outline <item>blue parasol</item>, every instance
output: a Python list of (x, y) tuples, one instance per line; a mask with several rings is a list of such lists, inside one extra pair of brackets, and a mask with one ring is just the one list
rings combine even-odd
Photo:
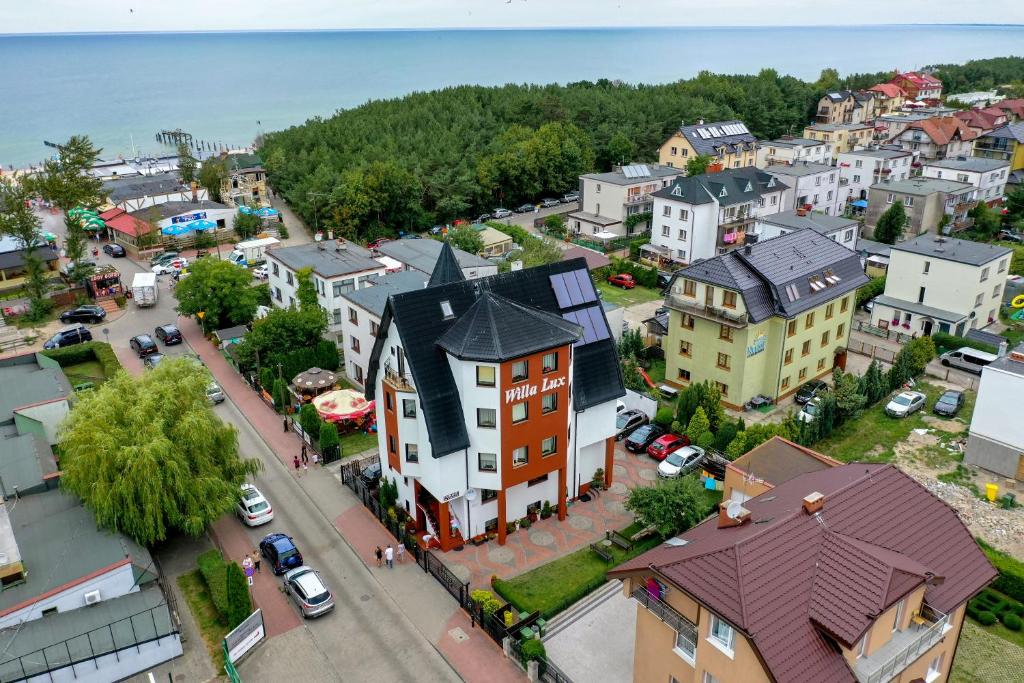
[(176, 223), (165, 227), (161, 231), (163, 235), (176, 236), (192, 231), (191, 223)]
[(250, 207), (245, 205), (241, 205), (238, 209), (240, 213), (248, 215), (256, 214), (256, 210)]
[(279, 214), (279, 211), (273, 208), (259, 208), (256, 212), (260, 217), (265, 218), (276, 216)]
[(189, 230), (202, 231), (216, 228), (217, 224), (215, 222), (205, 219), (200, 219), (198, 220), (191, 221), (185, 224)]

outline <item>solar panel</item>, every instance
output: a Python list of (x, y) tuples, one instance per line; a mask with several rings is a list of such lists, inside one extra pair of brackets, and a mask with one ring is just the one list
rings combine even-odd
[(576, 306), (585, 303), (583, 293), (577, 280), (571, 273), (563, 273), (562, 280), (566, 288), (569, 298), (571, 306)]
[(581, 290), (583, 297), (583, 303), (589, 303), (597, 300), (597, 295), (592, 281), (587, 271), (582, 269), (577, 269), (572, 272)]
[(625, 177), (631, 179), (635, 177), (635, 171), (633, 166), (622, 166), (622, 172)]
[(646, 165), (637, 165), (635, 167), (637, 171), (638, 177), (649, 177), (651, 174), (649, 167)]
[(572, 303), (563, 281), (563, 273), (549, 276), (552, 288), (554, 290), (557, 302), (560, 309), (570, 308)]
[(720, 132), (717, 128), (713, 127), (709, 129), (709, 132), (712, 137), (720, 137), (721, 133)]
[(741, 134), (745, 134), (749, 132), (745, 124), (739, 123), (741, 124), (737, 124)]
[(591, 327), (595, 335), (595, 342), (609, 338), (610, 334), (606, 321), (599, 307), (595, 306), (591, 306), (583, 310), (589, 315)]

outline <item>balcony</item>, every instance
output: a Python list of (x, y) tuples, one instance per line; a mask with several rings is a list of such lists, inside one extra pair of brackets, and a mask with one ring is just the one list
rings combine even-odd
[(717, 307), (699, 304), (696, 300), (689, 300), (674, 294), (667, 294), (665, 301), (667, 306), (681, 312), (706, 319), (737, 328), (747, 327), (748, 317), (746, 313), (736, 313)]
[(695, 624), (662, 600), (654, 595), (644, 586), (640, 586), (632, 591), (631, 597), (671, 628), (696, 646), (697, 640), (697, 628)]
[(851, 179), (842, 177), (839, 180), (839, 185), (840, 187), (848, 185)]
[(894, 632), (890, 641), (869, 656), (857, 659), (853, 669), (859, 683), (886, 683), (897, 676), (939, 642), (950, 628), (949, 616), (923, 605), (922, 611), (919, 617), (921, 624), (913, 624), (905, 630)]
[(970, 217), (964, 217), (959, 219), (955, 219), (952, 223), (952, 229), (957, 231), (960, 230), (964, 230), (970, 228), (974, 223), (974, 219)]
[(389, 363), (384, 364), (384, 380), (394, 388), (399, 391), (414, 392), (415, 388), (411, 382), (411, 375), (406, 371), (398, 371)]
[(638, 195), (628, 195), (623, 203), (626, 205), (633, 205), (652, 201), (652, 197), (651, 193), (642, 193)]

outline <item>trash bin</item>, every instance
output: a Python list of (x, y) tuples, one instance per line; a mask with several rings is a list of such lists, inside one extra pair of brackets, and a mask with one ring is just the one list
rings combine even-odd
[(985, 485), (986, 497), (989, 502), (995, 502), (998, 492), (998, 485), (994, 483), (989, 483)]

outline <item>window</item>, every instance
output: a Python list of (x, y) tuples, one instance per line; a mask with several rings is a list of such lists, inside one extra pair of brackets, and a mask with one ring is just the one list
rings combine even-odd
[(812, 311), (805, 316), (805, 329), (810, 329), (814, 324), (814, 319), (815, 315)]
[(678, 232), (678, 239), (682, 241), (686, 241), (687, 239), (687, 231), (684, 229), (679, 229)]
[(826, 306), (825, 315), (825, 319), (828, 320), (833, 317), (834, 307), (834, 303), (830, 303)]
[(528, 418), (527, 402), (521, 402), (519, 403), (513, 404), (511, 414), (513, 423), (519, 423), (524, 421)]
[(696, 644), (690, 635), (677, 632), (675, 642), (674, 651), (688, 662), (692, 664), (695, 660), (696, 648)]
[(388, 439), (388, 447), (389, 453), (393, 454), (397, 452), (395, 441), (395, 437), (389, 434)]
[(342, 281), (333, 283), (332, 288), (334, 298), (340, 296), (343, 294), (351, 292), (355, 290), (355, 284), (354, 280), (350, 278)]
[(407, 462), (414, 463), (418, 462), (418, 444), (406, 444), (406, 451), (405, 458)]
[(670, 155), (672, 156), (676, 156), (677, 154), (677, 147), (671, 147), (670, 150)]
[(370, 328), (371, 336), (377, 337), (379, 332), (379, 324), (371, 321)]
[(685, 356), (690, 357), (692, 350), (692, 346), (689, 341), (681, 340), (679, 344), (679, 354)]
[(392, 394), (385, 391), (385, 406), (388, 411), (392, 411), (394, 408)]
[[(540, 484), (548, 480), (549, 476), (547, 473), (527, 481), (527, 486), (530, 487)], [(527, 506), (527, 513), (539, 513), (540, 506), (539, 500), (534, 504)]]
[(677, 374), (677, 379), (687, 382), (691, 381), (690, 380), (691, 374), (689, 370), (682, 369), (678, 369)]
[(910, 196), (908, 196), (904, 198), (904, 202), (903, 202), (906, 207), (911, 207), (913, 206), (914, 198)]
[(898, 602), (892, 631), (895, 632), (902, 629), (902, 624), (906, 603), (906, 597)]
[(987, 268), (982, 269), (980, 277), (980, 282), (983, 282), (987, 280), (989, 275), (989, 268), (985, 267)]
[(735, 308), (736, 306), (737, 296), (736, 292), (730, 291), (723, 291), (723, 306), (729, 308)]
[(279, 276), (279, 267), (277, 262), (272, 262), (272, 272), (274, 276)]
[(941, 653), (932, 659), (929, 665), (925, 679), (926, 683), (930, 683), (935, 680), (941, 678), (944, 660), (944, 653)]
[(601, 191), (601, 186), (600, 184), (596, 184), (595, 189), (596, 193), (600, 193)]
[(855, 163), (855, 167), (858, 168), (862, 168), (863, 164), (862, 160), (856, 160)]
[(845, 324), (840, 324), (836, 330), (836, 342), (840, 342), (845, 333)]
[(805, 356), (809, 355), (810, 351), (810, 347), (811, 343), (809, 339), (803, 342), (801, 356)]
[(796, 326), (797, 324), (795, 320), (793, 320), (788, 322), (787, 327), (787, 336), (790, 337), (795, 336), (796, 332)]
[(443, 319), (448, 320), (454, 318), (454, 313), (450, 301), (446, 300), (440, 301), (440, 306), (442, 311)]
[(689, 216), (689, 213), (687, 209), (681, 209), (683, 208), (679, 209), (679, 219), (684, 221), (688, 220)]
[(894, 202), (895, 198), (895, 194), (891, 193), (888, 193), (886, 201), (888, 204), (892, 204)]
[(491, 408), (477, 408), (477, 414), (478, 426), (486, 428), (496, 428), (496, 410)]
[(848, 309), (849, 297), (847, 296), (842, 299), (840, 303), (841, 303), (840, 310), (841, 313), (845, 313)]
[(554, 454), (557, 449), (557, 436), (551, 436), (543, 440), (541, 444), (541, 452), (542, 456), (546, 456)]
[(930, 261), (924, 261), (923, 266), (923, 274), (928, 274), (930, 271)]
[(983, 301), (983, 294), (978, 294), (976, 298), (975, 307), (981, 306)]
[(861, 179), (861, 177), (862, 176), (854, 174), (856, 175), (853, 175), (853, 182), (856, 183), (860, 183)]
[(280, 289), (281, 288), (275, 287), (274, 290), (274, 298), (279, 301), (279, 302), (283, 300), (282, 297), (282, 293)]
[(671, 217), (671, 206), (665, 205), (663, 208), (662, 216), (666, 217)]
[(348, 319), (350, 323), (358, 325), (358, 314), (356, 310), (350, 307), (348, 309)]
[(733, 332), (732, 328), (726, 325), (722, 324), (720, 327), (720, 331), (719, 338), (722, 340), (731, 342), (733, 339)]
[(710, 673), (704, 670), (702, 677), (701, 683), (720, 683), (719, 679)]
[(334, 309), (332, 312), (332, 318), (333, 324), (338, 325), (342, 323), (342, 313), (341, 309)]
[(521, 466), (527, 464), (528, 460), (528, 446), (523, 446), (513, 450), (512, 454), (513, 466)]
[(493, 472), (497, 471), (497, 457), (495, 453), (488, 453), (480, 452), (478, 455), (478, 467), (480, 471)]
[(691, 280), (684, 280), (683, 291), (683, 295), (690, 297), (696, 297), (696, 282)]
[(694, 329), (694, 319), (692, 315), (686, 314), (682, 314), (680, 319), (682, 328), (692, 330)]
[(404, 418), (416, 418), (416, 399), (402, 399), (403, 413)]
[(357, 353), (361, 352), (360, 351), (360, 341), (357, 337), (353, 336), (350, 338), (351, 342), (350, 345), (352, 350)]
[(734, 644), (734, 632), (731, 626), (716, 615), (712, 614), (709, 632), (709, 641), (723, 649), (731, 656)]
[(1001, 292), (1001, 286), (999, 285), (995, 285), (997, 286), (993, 289), (992, 298), (997, 298), (1000, 296)]
[(783, 378), (780, 385), (780, 389), (783, 390), (787, 390), (790, 385), (790, 379), (788, 376)]
[(757, 206), (760, 208), (764, 207), (765, 203), (765, 201), (764, 197), (759, 197), (757, 201)]
[(557, 352), (551, 352), (543, 355), (542, 360), (542, 368), (544, 373), (552, 372), (558, 369), (558, 356)]
[(821, 347), (825, 347), (828, 345), (830, 338), (830, 332), (827, 330), (822, 333), (821, 338)]
[(799, 381), (803, 381), (807, 376), (807, 368), (805, 367), (806, 368), (801, 368), (798, 374), (798, 379)]
[(728, 397), (728, 385), (720, 382), (715, 382), (716, 385), (722, 397)]
[(555, 411), (557, 408), (557, 403), (558, 395), (554, 392), (542, 395), (542, 414), (546, 414)]
[(528, 377), (528, 362), (524, 360), (525, 361), (518, 361), (512, 364), (512, 382), (518, 382), (526, 380)]
[(662, 225), (662, 236), (667, 237), (671, 236), (670, 235), (670, 226), (666, 225)]
[(286, 271), (286, 280), (287, 284), (292, 285), (294, 284), (294, 280), (293, 273), (290, 271)]
[(817, 371), (821, 371), (825, 368), (826, 360), (825, 358), (821, 358), (818, 362), (817, 367)]
[(717, 367), (729, 370), (730, 367), (730, 356), (722, 353), (717, 353)]
[(1007, 268), (1008, 260), (1004, 259), (999, 263), (998, 268), (998, 272), (1000, 273), (1005, 272), (1006, 268)]
[(476, 371), (476, 381), (478, 386), (482, 386), (491, 387), (495, 386), (495, 368), (492, 366), (477, 366)]

